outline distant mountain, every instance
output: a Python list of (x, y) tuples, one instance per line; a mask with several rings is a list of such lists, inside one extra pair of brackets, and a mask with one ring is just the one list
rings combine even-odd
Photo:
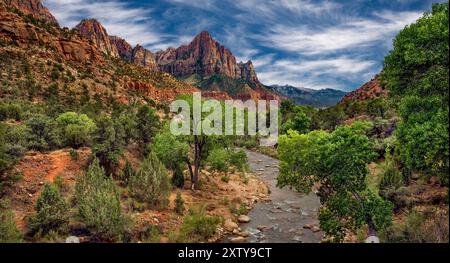
[(368, 99), (381, 97), (386, 96), (387, 96), (387, 90), (384, 89), (380, 84), (379, 74), (375, 76), (375, 77), (368, 82), (363, 85), (359, 88), (349, 93), (344, 97), (340, 103), (344, 103), (352, 101), (363, 101)]
[(171, 74), (180, 79), (197, 86), (206, 91), (223, 92), (228, 93), (231, 97), (241, 99), (276, 99), (279, 97), (268, 89), (258, 80), (252, 61), (237, 63), (236, 58), (231, 51), (212, 38), (208, 32), (203, 31), (193, 39), (192, 43), (175, 48), (169, 48), (164, 51), (160, 51), (156, 53), (156, 62), (160, 70)]
[(283, 96), (293, 100), (296, 104), (301, 105), (307, 105), (320, 108), (324, 108), (333, 106), (337, 104), (347, 93), (343, 91), (331, 89), (316, 90), (304, 88), (296, 87), (288, 85), (281, 86), (279, 85), (273, 85), (268, 88), (273, 91), (282, 95)]

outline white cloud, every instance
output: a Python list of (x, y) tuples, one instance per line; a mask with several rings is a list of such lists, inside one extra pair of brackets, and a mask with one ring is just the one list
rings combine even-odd
[(312, 28), (312, 26), (299, 26), (295, 27), (283, 25), (277, 25), (268, 33), (258, 38), (265, 44), (270, 47), (282, 50), (301, 53), (307, 55), (311, 55), (331, 53), (345, 50), (377, 45), (387, 39), (389, 39), (406, 25), (412, 23), (422, 14), (418, 12), (402, 12), (394, 14), (390, 12), (374, 13), (376, 18), (372, 19), (365, 19), (357, 18), (346, 23), (324, 28)]
[(94, 18), (100, 21), (106, 29), (110, 35), (116, 35), (125, 39), (129, 42), (134, 45), (139, 43), (144, 46), (153, 45), (163, 41), (164, 35), (151, 30), (156, 26), (155, 22), (150, 19), (152, 10), (145, 8), (130, 7), (122, 1), (116, 0), (97, 1), (85, 0), (44, 0), (44, 4), (46, 4), (62, 26), (73, 27), (77, 24), (84, 18)]

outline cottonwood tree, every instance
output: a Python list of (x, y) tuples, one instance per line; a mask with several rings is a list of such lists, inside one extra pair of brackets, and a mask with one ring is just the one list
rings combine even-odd
[(392, 205), (368, 189), (366, 182), (366, 177), (368, 173), (367, 165), (375, 155), (370, 145), (368, 137), (364, 134), (365, 125), (361, 123), (356, 123), (352, 126), (341, 126), (331, 133), (323, 131), (314, 131), (308, 134), (300, 134), (295, 131), (291, 131), (286, 135), (282, 135), (279, 141), (280, 175), (277, 179), (279, 187), (289, 186), (302, 193), (309, 193), (315, 184), (320, 185), (319, 194), (322, 205), (319, 216), (321, 227), (327, 235), (337, 242), (342, 241), (345, 236), (346, 231), (358, 229), (364, 225), (368, 226), (370, 234), (374, 235), (379, 230), (383, 229), (391, 223)]

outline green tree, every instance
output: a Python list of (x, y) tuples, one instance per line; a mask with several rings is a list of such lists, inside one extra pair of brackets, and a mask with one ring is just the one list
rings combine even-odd
[(160, 127), (160, 123), (159, 118), (155, 110), (146, 105), (143, 105), (139, 107), (137, 114), (137, 130), (139, 134), (139, 139), (145, 144), (150, 143)]
[(105, 175), (105, 171), (100, 165), (98, 159), (94, 159), (93, 163), (89, 167), (85, 175), (78, 177), (75, 187), (75, 194), (79, 217), (86, 225), (89, 231), (96, 237), (103, 240), (107, 240), (115, 241), (120, 240), (125, 228), (125, 219), (122, 213), (121, 208), (119, 194), (116, 186), (112, 178)]
[(68, 207), (66, 202), (55, 185), (47, 183), (45, 184), (36, 204), (36, 215), (30, 218), (28, 223), (32, 234), (39, 233), (45, 234), (51, 231), (64, 231), (68, 223), (68, 216), (67, 211)]
[(91, 137), (96, 128), (95, 123), (85, 114), (80, 114), (73, 112), (67, 112), (58, 116), (56, 120), (60, 128), (61, 128), (66, 145), (71, 146), (76, 148), (80, 147), (84, 145), (89, 145), (91, 141)]
[(382, 77), (383, 84), (389, 89), (391, 95), (395, 97), (400, 103), (400, 113), (402, 120), (399, 125), (396, 134), (399, 144), (398, 151), (402, 162), (410, 169), (439, 175), (444, 183), (448, 184), (449, 163), (448, 130), (449, 68), (449, 12), (447, 3), (433, 4), (432, 11), (425, 13), (423, 17), (401, 31), (395, 39), (393, 49), (385, 59)]
[(383, 229), (391, 223), (392, 205), (368, 189), (366, 182), (366, 177), (368, 173), (367, 165), (375, 155), (367, 137), (364, 133), (366, 125), (357, 122), (354, 126), (340, 126), (333, 132), (315, 131), (308, 134), (300, 134), (292, 130), (288, 135), (281, 136), (279, 141), (280, 173), (278, 180), (278, 187), (289, 186), (300, 192), (309, 193), (316, 182), (320, 184), (319, 194), (322, 205), (319, 216), (321, 227), (334, 241), (342, 241), (347, 230), (355, 230), (366, 224), (369, 228), (371, 234)]
[(163, 164), (160, 162), (155, 153), (151, 152), (141, 165), (139, 171), (130, 178), (129, 188), (132, 195), (140, 201), (148, 203), (151, 207), (164, 207), (168, 202), (168, 197), (170, 189), (170, 185), (167, 171)]
[(108, 117), (104, 116), (97, 121), (97, 128), (95, 132), (94, 141), (93, 151), (108, 174), (115, 173), (120, 158), (123, 154), (123, 150), (126, 145), (126, 134), (124, 129), (120, 122), (116, 119), (112, 119)]
[(46, 151), (54, 149), (60, 146), (60, 139), (58, 131), (57, 126), (54, 120), (44, 115), (36, 115), (26, 121), (26, 125), (28, 130), (26, 135), (28, 143), (28, 148), (35, 150), (42, 151)]
[(0, 200), (0, 243), (20, 243), (23, 241), (21, 232), (17, 228), (14, 213), (10, 209), (10, 204), (4, 200)]

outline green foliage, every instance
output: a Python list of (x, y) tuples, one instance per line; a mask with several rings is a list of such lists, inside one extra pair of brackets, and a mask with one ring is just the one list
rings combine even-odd
[(78, 177), (75, 188), (76, 196), (76, 202), (78, 206), (78, 213), (81, 221), (85, 223), (89, 231), (95, 236), (103, 240), (120, 240), (125, 228), (125, 220), (121, 210), (119, 195), (115, 184), (111, 177), (107, 177), (104, 170), (100, 165), (98, 159), (94, 159), (93, 163), (89, 167), (87, 173), (83, 176)]
[(62, 131), (64, 140), (66, 145), (77, 148), (85, 145), (89, 145), (91, 141), (91, 137), (96, 128), (95, 124), (88, 116), (84, 114), (80, 114), (73, 112), (67, 112), (58, 116), (56, 120), (58, 124)]
[(135, 171), (132, 166), (130, 162), (127, 160), (125, 164), (125, 166), (120, 176), (120, 180), (122, 181), (125, 186), (129, 186), (128, 185), (130, 181), (130, 178), (134, 177), (136, 172)]
[(64, 232), (67, 226), (68, 222), (68, 216), (67, 212), (68, 206), (66, 202), (55, 185), (47, 183), (45, 184), (36, 204), (36, 215), (30, 218), (28, 222), (30, 230), (32, 234), (41, 233), (45, 234), (51, 231), (60, 231)]
[(206, 215), (205, 207), (201, 207), (197, 210), (189, 210), (190, 215), (185, 217), (182, 225), (180, 231), (180, 236), (178, 237), (178, 241), (183, 242), (190, 242), (194, 243), (203, 242), (207, 241), (209, 238), (213, 237), (217, 230), (218, 225), (222, 222), (221, 218), (214, 216), (210, 216)]
[(189, 145), (185, 142), (173, 135), (166, 126), (162, 131), (155, 136), (154, 143), (152, 149), (155, 153), (159, 159), (166, 167), (175, 171), (180, 168), (182, 163), (188, 158), (189, 149)]
[(180, 192), (177, 192), (176, 198), (175, 201), (175, 207), (174, 209), (176, 213), (181, 215), (184, 214), (185, 209), (184, 204), (184, 200), (183, 200)]
[(401, 160), (408, 168), (431, 174), (439, 175), (443, 184), (448, 184), (449, 163), (448, 132), (449, 66), (448, 62), (449, 58), (449, 22), (448, 3), (434, 4), (431, 12), (427, 13), (415, 23), (402, 30), (395, 39), (393, 51), (385, 58), (385, 64), (382, 76), (383, 82), (400, 103), (400, 113), (402, 120), (396, 133), (399, 144), (398, 150)]
[(185, 183), (185, 178), (183, 172), (184, 171), (180, 168), (176, 168), (174, 171), (174, 173), (171, 179), (171, 182), (173, 186), (179, 188), (183, 188)]
[(408, 213), (404, 222), (393, 225), (381, 233), (380, 237), (384, 242), (391, 243), (449, 243), (449, 222), (448, 211), (435, 212), (428, 215), (417, 211), (413, 211)]
[(240, 150), (241, 151), (235, 151), (230, 149), (216, 148), (211, 150), (206, 161), (210, 165), (212, 169), (219, 171), (225, 172), (229, 170), (230, 165), (232, 165), (240, 171), (246, 171), (248, 168), (248, 161), (247, 156), (244, 151)]
[(137, 126), (138, 136), (141, 141), (145, 144), (150, 143), (155, 135), (160, 126), (159, 118), (155, 110), (146, 105), (142, 105), (138, 110), (137, 117)]
[(24, 240), (22, 240), (22, 235), (19, 230), (18, 230), (16, 225), (14, 213), (10, 210), (9, 209), (9, 205), (2, 201), (0, 205), (0, 243), (20, 243)]
[(292, 117), (292, 119), (289, 119), (286, 123), (285, 122), (281, 128), (282, 129), (282, 133), (286, 133), (289, 130), (294, 130), (299, 132), (300, 133), (305, 133), (309, 131), (310, 129), (311, 124), (311, 120), (305, 113), (301, 112), (299, 112)]
[(402, 175), (395, 166), (395, 165), (392, 160), (387, 160), (386, 166), (380, 182), (379, 187), (380, 191), (386, 191), (384, 190), (394, 189), (394, 190), (402, 186), (403, 184), (403, 180)]
[(170, 185), (167, 171), (163, 164), (160, 162), (155, 154), (152, 151), (147, 158), (143, 162), (138, 172), (130, 178), (129, 186), (131, 194), (139, 201), (148, 203), (151, 207), (163, 207), (167, 205), (168, 201), (168, 197), (170, 189)]
[(109, 174), (114, 173), (118, 164), (119, 160), (123, 153), (123, 150), (126, 145), (126, 135), (122, 125), (116, 119), (112, 119), (108, 117), (102, 116), (97, 122), (97, 128), (95, 132), (93, 151), (103, 167), (105, 167), (107, 173)]
[(280, 187), (289, 186), (300, 192), (309, 193), (315, 183), (320, 183), (319, 195), (321, 199), (322, 207), (320, 214), (321, 228), (336, 241), (341, 241), (346, 231), (350, 229), (354, 231), (365, 223), (374, 230), (381, 230), (390, 224), (392, 209), (392, 205), (367, 189), (366, 178), (368, 173), (367, 165), (375, 155), (365, 133), (367, 129), (367, 124), (356, 122), (353, 126), (340, 126), (333, 132), (315, 131), (308, 134), (300, 134), (294, 131), (289, 132), (288, 135), (281, 136), (279, 142), (280, 174), (277, 180)]
[(44, 115), (35, 115), (25, 122), (26, 127), (27, 125), (27, 134), (28, 148), (31, 149), (41, 151), (46, 151), (54, 149), (60, 146), (60, 139), (58, 131), (57, 125), (54, 120)]
[(22, 120), (21, 119), (22, 113), (22, 108), (19, 104), (13, 103), (0, 103), (0, 121), (3, 121), (8, 119), (12, 119), (18, 121)]
[(228, 154), (227, 150), (219, 148), (218, 148), (211, 151), (207, 159), (207, 163), (210, 165), (212, 169), (219, 171), (228, 171), (228, 167), (227, 163), (228, 159)]

